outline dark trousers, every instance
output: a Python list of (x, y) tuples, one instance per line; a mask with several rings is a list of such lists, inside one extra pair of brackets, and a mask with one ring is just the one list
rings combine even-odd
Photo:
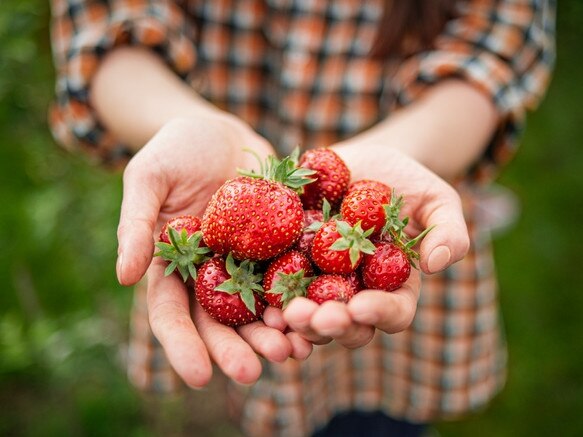
[(417, 424), (391, 418), (382, 412), (366, 412), (352, 411), (335, 415), (332, 420), (323, 428), (315, 432), (312, 437), (417, 437), (421, 436), (426, 429), (426, 424)]

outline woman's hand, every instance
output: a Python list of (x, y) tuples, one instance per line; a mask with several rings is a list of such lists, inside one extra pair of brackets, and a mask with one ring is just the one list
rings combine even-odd
[[(411, 217), (407, 232), (413, 237), (428, 227), (435, 226), (423, 239), (420, 246), (420, 267), (423, 272), (430, 273), (440, 271), (464, 257), (469, 248), (469, 238), (458, 194), (451, 186), (431, 171), (403, 153), (383, 145), (351, 143), (335, 147), (336, 151), (350, 168), (353, 180), (364, 179), (376, 179), (394, 188), (396, 194), (404, 196), (405, 202), (402, 214)], [(358, 293), (347, 303), (329, 302), (319, 305), (304, 298), (294, 299), (282, 315), (291, 328), (316, 345), (335, 340), (349, 348), (361, 347), (371, 340), (377, 328), (388, 333), (400, 332), (407, 328), (414, 318), (421, 285), (420, 272), (413, 268), (409, 279), (402, 287), (392, 292), (373, 290), (364, 290)]]
[[(228, 115), (217, 112), (209, 115), (174, 120), (167, 123), (157, 133), (132, 159), (125, 170), (123, 196), (118, 234), (119, 247), (118, 252), (117, 273), (120, 284), (131, 285), (140, 280), (147, 271), (149, 316), (152, 330), (163, 346), (172, 366), (189, 386), (202, 387), (210, 380), (212, 372), (211, 360), (217, 363), (226, 375), (240, 383), (253, 383), (261, 374), (261, 365), (256, 353), (271, 361), (280, 362), (291, 356), (302, 360), (311, 353), (311, 344), (295, 333), (283, 334), (285, 326), (275, 321), (270, 328), (262, 322), (257, 322), (235, 329), (224, 326), (208, 316), (194, 300), (184, 284), (176, 275), (164, 276), (165, 263), (159, 258), (152, 260), (155, 240), (162, 225), (176, 215), (189, 214), (201, 216), (209, 199), (224, 181), (235, 176), (236, 167), (253, 168), (258, 164), (253, 156), (243, 151), (243, 147), (251, 149), (263, 157), (273, 152), (268, 143), (240, 121)], [(264, 315), (269, 321), (271, 309)]]

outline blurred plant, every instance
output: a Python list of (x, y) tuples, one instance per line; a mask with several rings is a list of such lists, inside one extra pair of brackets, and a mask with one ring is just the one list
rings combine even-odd
[(82, 157), (68, 154), (55, 145), (46, 123), (48, 103), (53, 99), (53, 72), (48, 34), (49, 2), (36, 0), (3, 0), (0, 4), (0, 127), (0, 194), (3, 206), (0, 210), (0, 242), (3, 248), (0, 266), (0, 277), (5, 279), (6, 292), (0, 294), (0, 314), (5, 311), (24, 316), (25, 325), (35, 320), (41, 307), (45, 318), (50, 319), (83, 308), (89, 309), (95, 306), (95, 299), (107, 296), (122, 305), (128, 305), (129, 298), (118, 299), (117, 294), (122, 295), (114, 277), (115, 247), (115, 230), (118, 214), (120, 186), (120, 176), (91, 165)]
[[(12, 312), (0, 316), (0, 375), (29, 372), (37, 373), (43, 377), (57, 380), (61, 383), (67, 380), (77, 379), (72, 376), (94, 371), (94, 365), (86, 365), (98, 354), (117, 350), (123, 342), (123, 338), (116, 323), (98, 315), (82, 314), (69, 315), (65, 321), (43, 318), (38, 319), (27, 325), (23, 319)], [(98, 362), (99, 367), (104, 363)]]

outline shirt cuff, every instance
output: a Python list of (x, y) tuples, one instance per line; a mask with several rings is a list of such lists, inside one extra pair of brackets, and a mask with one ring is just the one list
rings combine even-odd
[(56, 101), (52, 105), (49, 112), (51, 130), (57, 141), (66, 148), (72, 150), (81, 149), (97, 160), (114, 166), (125, 163), (131, 156), (130, 149), (119, 141), (101, 125), (96, 113), (89, 103), (89, 93), (91, 81), (103, 57), (113, 48), (123, 45), (131, 45), (147, 47), (159, 54), (176, 74), (185, 79), (194, 68), (196, 55), (193, 42), (194, 38), (193, 29), (186, 23), (183, 15), (175, 10), (165, 10), (166, 16), (153, 9), (142, 15), (129, 17), (125, 14), (113, 12), (104, 22), (93, 23), (71, 37), (69, 46), (61, 53), (63, 62), (57, 65)]

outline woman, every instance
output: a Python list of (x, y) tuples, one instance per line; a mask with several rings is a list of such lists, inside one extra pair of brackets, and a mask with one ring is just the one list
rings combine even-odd
[[(342, 415), (325, 428), (333, 416), (350, 411), (379, 412), (382, 424), (419, 433), (424, 423), (460, 415), (483, 407), (504, 383), (505, 353), (497, 310), (497, 293), (489, 237), (475, 219), (474, 190), (493, 179), (499, 166), (510, 159), (527, 110), (533, 108), (544, 92), (553, 60), (553, 9), (549, 2), (520, 0), (384, 2), (260, 0), (220, 1), (53, 1), (53, 44), (58, 75), (57, 102), (52, 111), (53, 132), (63, 144), (77, 146), (111, 165), (127, 163), (119, 231), (118, 279), (125, 285), (137, 283), (148, 268), (147, 298), (138, 287), (130, 374), (137, 386), (170, 390), (179, 380), (160, 357), (146, 324), (147, 317), (175, 372), (191, 387), (205, 386), (211, 376), (212, 360), (236, 383), (257, 383), (245, 391), (233, 384), (232, 400), (248, 435), (308, 435), (318, 429), (333, 436), (336, 421), (348, 431)], [(303, 147), (332, 146), (347, 163), (354, 179), (377, 179), (395, 187), (408, 200), (407, 211), (415, 229), (437, 225), (421, 244), (422, 293), (420, 275), (415, 273), (405, 286), (394, 293), (363, 291), (347, 304), (333, 303), (319, 307), (297, 298), (284, 313), (270, 309), (263, 322), (233, 330), (214, 324), (196, 304), (190, 315), (188, 293), (176, 278), (163, 278), (161, 263), (151, 261), (153, 233), (168, 217), (186, 212), (200, 214), (213, 191), (239, 167), (254, 166), (241, 147), (254, 149), (259, 155), (288, 152), (299, 143)], [(256, 353), (268, 361), (263, 370)], [(360, 416), (356, 413), (347, 417), (352, 424)]]

